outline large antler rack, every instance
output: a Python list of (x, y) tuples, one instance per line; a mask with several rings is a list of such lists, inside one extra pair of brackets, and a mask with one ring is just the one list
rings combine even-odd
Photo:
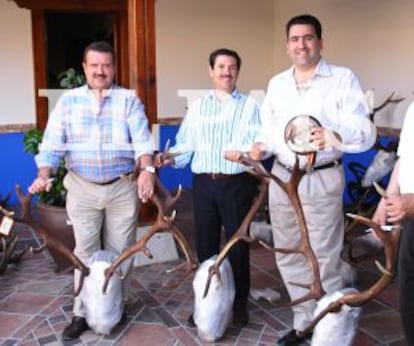
[(268, 188), (268, 183), (267, 179), (268, 175), (267, 172), (260, 162), (253, 161), (247, 157), (242, 157), (240, 162), (251, 166), (253, 170), (251, 172), (259, 177), (264, 178), (259, 188), (259, 192), (254, 201), (238, 230), (233, 235), (225, 245), (218, 255), (213, 265), (209, 268), (207, 281), (203, 297), (207, 296), (211, 281), (213, 275), (217, 275), (217, 278), (221, 284), (220, 266), (233, 246), (241, 240), (251, 243), (257, 241), (256, 239), (250, 237), (249, 232), (249, 227), (250, 223), (262, 204)]
[[(110, 279), (120, 265), (130, 257), (138, 252), (142, 251), (147, 257), (152, 258), (152, 255), (146, 244), (155, 233), (167, 231), (170, 232), (180, 245), (186, 258), (187, 269), (183, 275), (186, 276), (197, 268), (198, 264), (193, 254), (187, 241), (180, 231), (173, 223), (175, 216), (175, 210), (170, 217), (166, 215), (180, 196), (181, 192), (181, 185), (173, 198), (170, 193), (161, 183), (157, 176), (155, 177), (157, 185), (160, 191), (166, 198), (162, 201), (155, 193), (150, 199), (157, 209), (158, 213), (156, 221), (146, 233), (133, 245), (123, 251), (110, 267), (105, 270), (106, 279), (104, 284), (103, 291), (105, 293)], [(167, 271), (172, 272), (180, 268), (183, 265), (179, 265)]]
[[(19, 239), (18, 235), (14, 232), (10, 231), (7, 235), (0, 233), (0, 242), (1, 240), (0, 249), (1, 254), (0, 259), (0, 274), (4, 273), (7, 268), (8, 263), (18, 263), (22, 257), (27, 251), (30, 248), (26, 245), (21, 251), (14, 253), (17, 243)], [(14, 215), (15, 213), (6, 209), (6, 208), (2, 206), (1, 195), (0, 197), (0, 214), (2, 214), (6, 217), (10, 218), (15, 221)], [(4, 205), (8, 204), (6, 202)], [(10, 197), (10, 194), (7, 195)]]
[(395, 92), (393, 91), (383, 103), (378, 106), (373, 108), (371, 113), (370, 116), (370, 120), (373, 121), (376, 113), (391, 103), (398, 103), (404, 100), (405, 99), (404, 97), (400, 97), (394, 98)]
[(40, 235), (43, 240), (43, 242), (38, 248), (30, 247), (30, 251), (33, 253), (37, 253), (42, 252), (45, 248), (53, 249), (69, 259), (73, 266), (67, 270), (75, 268), (80, 271), (80, 277), (79, 284), (74, 293), (75, 297), (79, 294), (82, 288), (85, 276), (89, 275), (90, 271), (88, 267), (82, 263), (82, 261), (63, 243), (56, 237), (53, 236), (48, 233), (41, 227), (38, 224), (33, 218), (30, 212), (30, 204), (33, 197), (33, 194), (24, 195), (23, 191), (19, 185), (16, 185), (16, 193), (22, 209), (19, 220), (27, 224), (35, 230)]
[[(288, 181), (284, 182), (272, 173), (267, 171), (259, 161), (256, 161), (245, 155), (243, 155), (237, 160), (241, 163), (249, 167), (249, 171), (263, 180), (259, 194), (245, 218), (241, 226), (220, 252), (215, 263), (210, 269), (205, 291), (207, 295), (212, 276), (216, 274), (219, 280), (219, 267), (232, 246), (237, 242), (241, 240), (251, 242), (256, 240), (248, 236), (248, 226), (264, 197), (265, 193), (263, 192), (264, 188), (270, 180), (274, 181), (283, 189), (290, 199), (297, 216), (298, 222), (301, 232), (301, 242), (299, 246), (295, 248), (285, 249), (273, 247), (263, 242), (258, 242), (267, 249), (274, 252), (288, 253), (300, 253), (307, 257), (314, 277), (313, 282), (309, 284), (290, 282), (290, 284), (309, 289), (308, 293), (301, 297), (288, 303), (288, 305), (294, 305), (312, 299), (318, 299), (325, 294), (321, 284), (319, 266), (315, 255), (311, 247), (305, 219), (298, 193), (298, 186), (301, 179), (308, 171), (299, 169), (299, 159), (296, 155), (296, 161)], [(315, 159), (315, 152), (307, 153), (309, 169)]]
[[(331, 312), (338, 312), (342, 305), (356, 306), (360, 306), (371, 300), (380, 294), (389, 284), (393, 278), (394, 274), (393, 272), (398, 254), (398, 249), (401, 227), (400, 225), (395, 225), (391, 226), (391, 231), (386, 231), (377, 223), (363, 216), (352, 214), (347, 214), (347, 216), (362, 224), (371, 228), (375, 234), (384, 244), (384, 249), (386, 260), (385, 268), (377, 260), (375, 263), (382, 274), (376, 283), (364, 291), (347, 294), (330, 304), (315, 317), (307, 328), (301, 332), (304, 335), (314, 328), (317, 323), (327, 314)], [(374, 186), (379, 194), (383, 197), (386, 197), (386, 192), (378, 184), (374, 183)]]

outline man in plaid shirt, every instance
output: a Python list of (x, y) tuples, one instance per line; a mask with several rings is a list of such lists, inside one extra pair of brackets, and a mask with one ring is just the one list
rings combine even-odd
[[(38, 175), (29, 188), (29, 192), (36, 193), (49, 190), (52, 183), (50, 177), (63, 157), (68, 171), (63, 183), (67, 189), (66, 209), (73, 226), (76, 243), (74, 254), (84, 262), (95, 252), (103, 248), (117, 255), (135, 242), (136, 226), (139, 200), (145, 202), (153, 195), (154, 183), (152, 157), (155, 147), (149, 129), (143, 105), (133, 92), (122, 88), (113, 84), (115, 72), (115, 54), (112, 46), (105, 42), (93, 42), (84, 50), (83, 67), (87, 83), (83, 86), (67, 91), (59, 100), (49, 118), (39, 153), (35, 158), (38, 169)], [(85, 309), (77, 296), (74, 302), (72, 322), (63, 330), (63, 340), (76, 339), (89, 328), (85, 318)], [(128, 274), (133, 260), (125, 262), (122, 269), (124, 277)], [(75, 287), (78, 286), (79, 272), (75, 270)], [(140, 171), (137, 178), (135, 171)]]

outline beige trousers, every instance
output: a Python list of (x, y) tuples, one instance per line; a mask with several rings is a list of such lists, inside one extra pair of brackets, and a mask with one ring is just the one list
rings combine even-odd
[[(335, 167), (314, 171), (304, 176), (299, 185), (299, 193), (309, 233), (311, 245), (319, 262), (322, 285), (326, 292), (331, 292), (343, 287), (341, 275), (341, 266), (345, 264), (340, 257), (343, 246), (344, 230), (342, 203), (342, 196), (344, 185), (344, 178), (342, 167)], [(300, 241), (300, 233), (297, 221), (296, 215), (286, 194), (276, 183), (272, 181), (269, 188), (269, 206), (275, 247), (290, 248), (297, 246)], [(293, 300), (303, 296), (309, 290), (289, 284), (289, 282), (297, 282), (307, 284), (311, 283), (313, 279), (310, 265), (305, 257), (300, 254), (284, 254), (276, 253), (276, 262), (291, 299)], [(293, 328), (297, 330), (303, 330), (312, 319), (313, 312), (316, 306), (316, 302), (312, 300), (293, 306)], [(271, 171), (284, 181), (288, 180), (290, 173), (276, 162)]]
[[(64, 180), (64, 184), (68, 191), (66, 205), (68, 216), (73, 225), (75, 241), (75, 247), (74, 254), (85, 264), (92, 254), (102, 248), (117, 255), (135, 242), (138, 211), (138, 202), (136, 180), (131, 176), (124, 177), (112, 184), (102, 186), (88, 182), (69, 171)], [(75, 316), (85, 316), (79, 297), (75, 297), (73, 312)], [(131, 268), (133, 257), (121, 264), (122, 275), (127, 276)], [(74, 278), (75, 289), (78, 285), (80, 273), (75, 269)]]

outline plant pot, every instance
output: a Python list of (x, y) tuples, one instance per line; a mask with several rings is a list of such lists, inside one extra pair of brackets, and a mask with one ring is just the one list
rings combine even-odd
[[(75, 241), (73, 233), (73, 227), (68, 224), (68, 217), (65, 208), (48, 205), (39, 201), (37, 204), (37, 208), (39, 215), (39, 227), (43, 229), (48, 235), (59, 240), (73, 252), (75, 245)], [(57, 266), (56, 271), (63, 271), (73, 266), (72, 262), (56, 250), (52, 249), (48, 249)]]

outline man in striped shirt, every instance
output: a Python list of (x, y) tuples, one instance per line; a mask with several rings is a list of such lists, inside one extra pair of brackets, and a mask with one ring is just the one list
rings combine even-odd
[[(103, 248), (117, 255), (135, 242), (138, 202), (138, 196), (144, 203), (151, 197), (154, 187), (152, 156), (155, 146), (148, 128), (148, 124), (143, 105), (133, 92), (112, 84), (115, 73), (115, 54), (111, 45), (105, 42), (94, 42), (84, 49), (83, 67), (87, 82), (84, 86), (67, 91), (58, 101), (49, 118), (39, 153), (35, 158), (38, 168), (38, 175), (29, 188), (29, 192), (36, 193), (49, 190), (51, 186), (50, 174), (57, 169), (60, 159), (64, 158), (68, 172), (63, 182), (67, 190), (66, 210), (73, 226), (76, 244), (74, 252), (85, 264), (93, 253)], [(72, 321), (63, 332), (63, 340), (76, 339), (89, 328), (85, 319), (85, 309), (77, 296), (74, 303)], [(128, 274), (133, 260), (129, 260), (122, 268), (124, 277)], [(75, 270), (75, 287), (78, 287), (79, 273)], [(139, 173), (137, 179), (135, 173), (138, 169)]]
[[(251, 151), (251, 157), (260, 160), (267, 151), (276, 155), (272, 172), (286, 182), (289, 178), (291, 169), (295, 161), (295, 155), (285, 142), (284, 130), (289, 121), (298, 115), (310, 115), (317, 119), (322, 126), (314, 126), (308, 136), (309, 145), (317, 151), (314, 169), (303, 177), (299, 186), (299, 194), (303, 207), (311, 244), (319, 263), (322, 286), (327, 293), (343, 288), (346, 283), (341, 274), (350, 271), (349, 266), (340, 258), (343, 245), (344, 229), (342, 198), (344, 186), (344, 177), (341, 163), (341, 157), (344, 151), (361, 152), (370, 148), (375, 141), (376, 132), (368, 118), (369, 112), (358, 79), (350, 69), (329, 64), (321, 55), (322, 45), (322, 28), (318, 19), (309, 15), (301, 15), (291, 19), (286, 25), (287, 43), (287, 52), (293, 63), (291, 68), (273, 77), (270, 81), (261, 111), (262, 128)], [(269, 189), (269, 206), (275, 247), (284, 248), (293, 248), (300, 243), (300, 232), (294, 210), (286, 194), (275, 182), (271, 182)], [(306, 258), (300, 254), (288, 254), (276, 253), (276, 261), (292, 301), (304, 296), (309, 290), (293, 283), (310, 284), (313, 279)], [(301, 335), (300, 331), (304, 330), (312, 319), (316, 301), (310, 300), (293, 306), (293, 329), (279, 340), (280, 344), (295, 345), (304, 341), (308, 335)], [(301, 167), (305, 164), (306, 156), (300, 156)]]
[[(249, 150), (257, 133), (259, 126), (259, 109), (255, 101), (238, 91), (236, 85), (242, 61), (237, 52), (227, 49), (217, 49), (210, 54), (209, 62), (210, 66), (209, 72), (214, 88), (191, 104), (177, 134), (175, 146), (170, 149), (170, 153), (181, 153), (174, 159), (157, 163), (161, 165), (172, 165), (176, 168), (182, 168), (191, 161), (191, 169), (194, 174), (193, 191), (197, 257), (200, 263), (214, 255), (219, 253), (222, 227), (227, 240), (237, 231), (249, 209), (255, 193), (255, 179), (247, 173), (241, 164), (224, 159), (225, 152), (235, 150)], [(234, 276), (236, 293), (233, 309), (233, 321), (235, 326), (242, 327), (248, 323), (247, 302), (250, 284), (248, 243), (240, 242), (230, 250), (229, 256)], [(189, 324), (193, 324), (191, 315)]]

